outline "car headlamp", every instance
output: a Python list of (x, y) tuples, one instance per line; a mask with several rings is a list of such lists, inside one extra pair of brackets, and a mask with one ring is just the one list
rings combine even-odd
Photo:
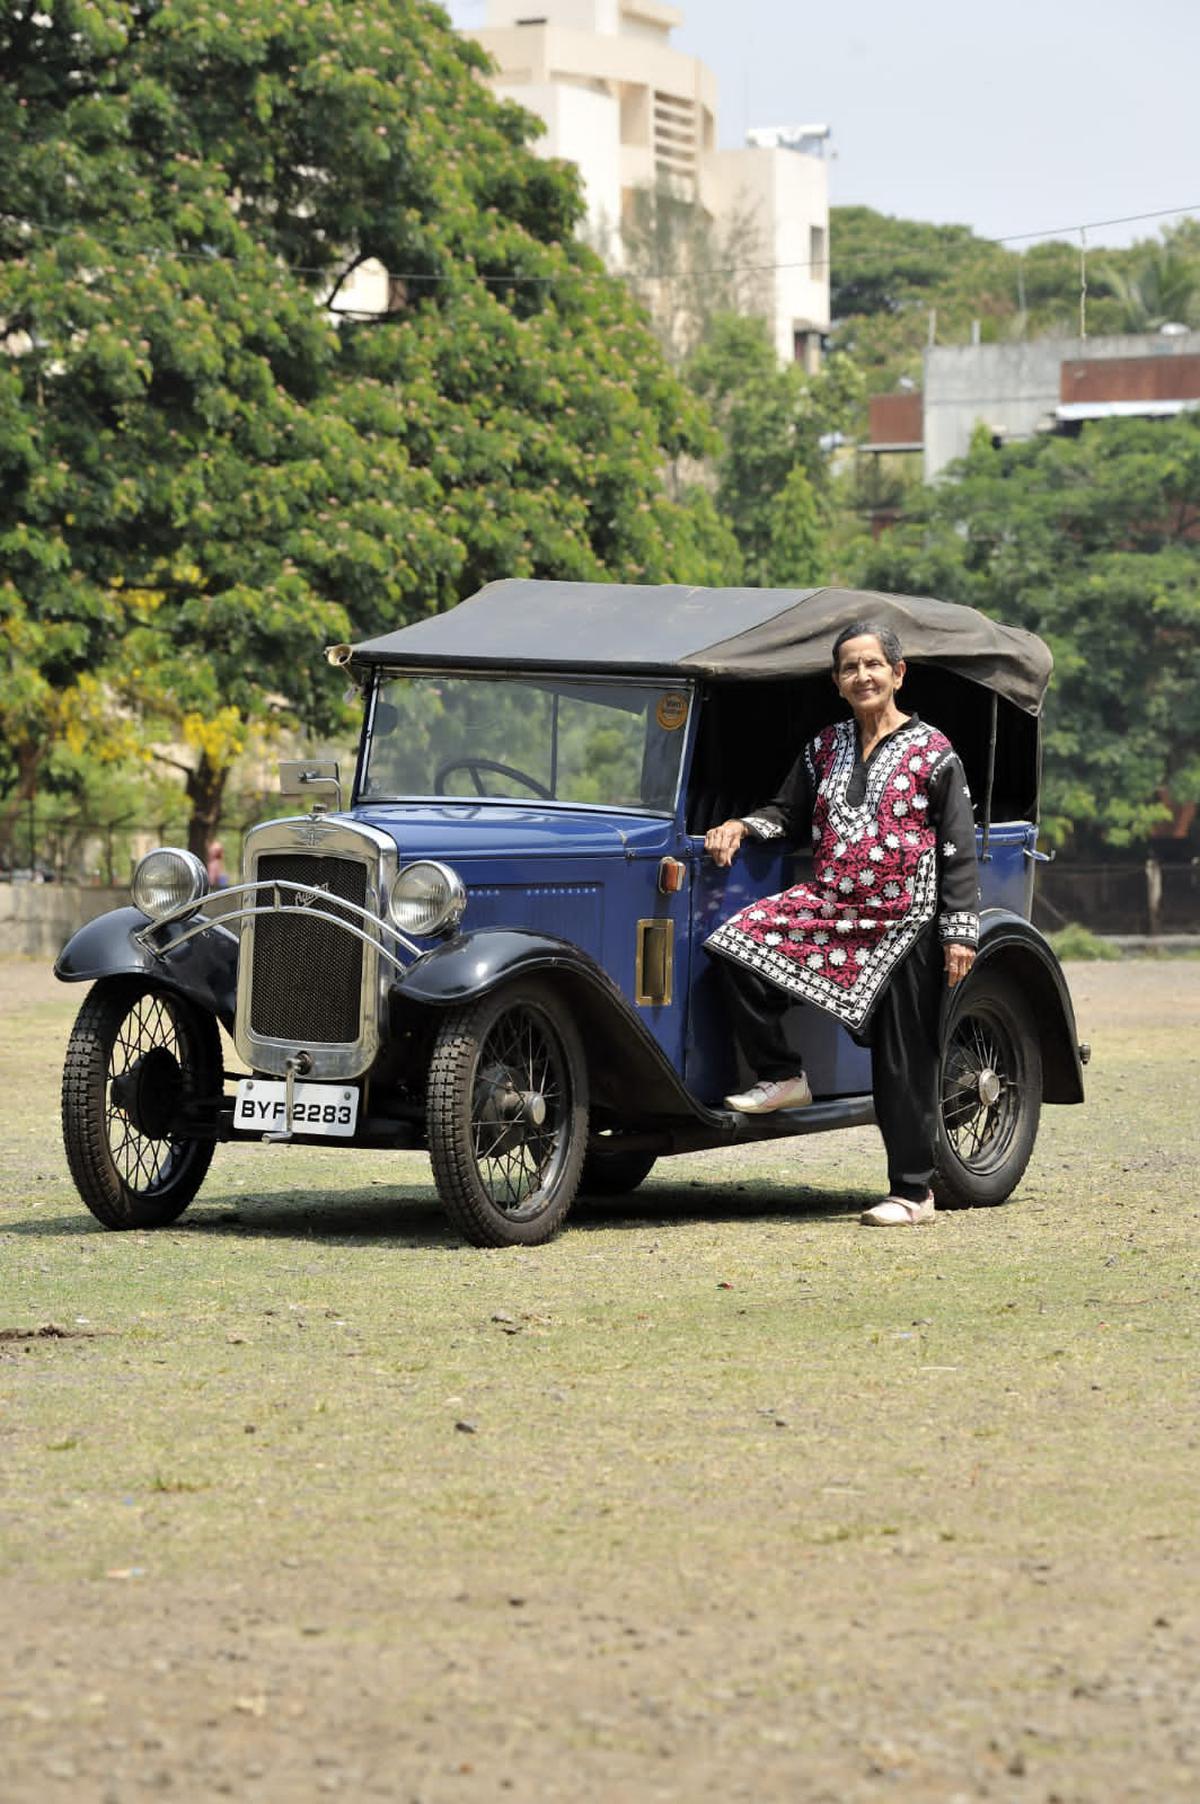
[(134, 905), (152, 919), (158, 920), (189, 904), (198, 905), (208, 893), (209, 886), (206, 869), (201, 860), (188, 850), (168, 847), (154, 849), (140, 860), (133, 875), (131, 893)]
[(405, 932), (420, 935), (435, 934), (457, 925), (466, 907), (466, 891), (461, 879), (451, 868), (434, 861), (420, 861), (403, 868), (393, 883), (390, 896), (390, 914), (395, 925)]

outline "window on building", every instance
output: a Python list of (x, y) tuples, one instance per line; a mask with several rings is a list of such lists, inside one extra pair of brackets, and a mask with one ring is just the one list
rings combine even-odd
[(827, 245), (827, 232), (823, 226), (811, 226), (810, 231), (810, 274), (813, 279), (823, 279), (826, 273)]
[(796, 326), (793, 330), (793, 358), (810, 374), (816, 374), (821, 367), (822, 335), (820, 331), (809, 326)]

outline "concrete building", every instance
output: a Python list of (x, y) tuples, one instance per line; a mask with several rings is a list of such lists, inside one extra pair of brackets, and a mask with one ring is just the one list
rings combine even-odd
[(1200, 333), (1179, 327), (1157, 333), (1041, 339), (1019, 343), (931, 347), (926, 350), (923, 391), (906, 382), (899, 392), (869, 397), (867, 437), (855, 447), (861, 506), (877, 535), (904, 515), (909, 490), (921, 480), (931, 481), (968, 450), (973, 433), (982, 425), (997, 445), (1049, 433), (1076, 434), (1088, 422), (1125, 417), (1157, 418), (1200, 407)]
[(829, 323), (827, 128), (782, 128), (752, 133), (746, 149), (718, 150), (716, 79), (702, 62), (677, 50), (669, 40), (683, 14), (658, 0), (488, 0), (486, 24), (472, 34), (496, 61), (493, 89), (539, 115), (548, 127), (538, 153), (573, 160), (583, 174), (590, 232), (620, 262), (620, 231), (637, 190), (663, 188), (700, 207), (717, 225), (735, 218), (750, 221), (760, 243), (755, 259), (773, 267), (765, 284), (764, 308), (780, 360), (809, 355)]
[(929, 347), (925, 354), (921, 443), (925, 478), (930, 481), (953, 460), (965, 454), (975, 427), (981, 424), (999, 441), (1028, 438), (1040, 433), (1077, 430), (1083, 421), (1115, 417), (1157, 417), (1200, 406), (1200, 332), (1171, 331), (1157, 333), (1044, 339), (1004, 344)]

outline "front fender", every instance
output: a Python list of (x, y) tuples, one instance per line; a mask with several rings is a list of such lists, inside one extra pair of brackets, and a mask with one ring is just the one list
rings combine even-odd
[(593, 1105), (614, 1116), (624, 1130), (671, 1120), (702, 1124), (722, 1139), (729, 1134), (728, 1118), (712, 1112), (688, 1092), (676, 1070), (606, 970), (570, 942), (530, 930), (486, 928), (457, 937), (419, 959), (391, 988), (395, 1000), (438, 1010), (468, 1004), (504, 983), (534, 976), (546, 977), (559, 987), (586, 1044)]
[(977, 972), (1002, 972), (1029, 1001), (1040, 1034), (1043, 1070), (1043, 1100), (1050, 1103), (1080, 1103), (1085, 1100), (1082, 1067), (1086, 1054), (1081, 1054), (1073, 1006), (1059, 959), (1041, 933), (1021, 916), (1002, 909), (987, 909), (981, 914), (978, 956), (967, 984)]
[(624, 1003), (623, 995), (600, 965), (568, 941), (529, 929), (483, 928), (471, 933), (459, 934), (420, 958), (395, 982), (394, 991), (403, 997), (432, 1006), (457, 1006), (486, 994), (500, 983), (536, 971), (568, 968), (586, 973), (588, 980)]
[(140, 910), (129, 906), (100, 915), (80, 928), (63, 947), (54, 965), (54, 976), (65, 982), (84, 982), (110, 976), (143, 976), (186, 997), (215, 1016), (232, 1033), (235, 1011), (238, 953), (238, 937), (218, 924), (178, 945), (174, 942), (194, 923), (180, 922), (156, 929), (163, 946), (157, 954), (140, 945), (134, 936), (151, 924)]

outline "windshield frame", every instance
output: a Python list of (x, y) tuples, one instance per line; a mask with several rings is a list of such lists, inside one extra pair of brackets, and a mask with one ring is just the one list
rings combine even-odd
[[(695, 677), (675, 672), (605, 672), (567, 667), (510, 670), (456, 665), (379, 666), (374, 669), (367, 697), (352, 800), (356, 807), (386, 806), (414, 802), (477, 809), (482, 805), (525, 810), (534, 808), (566, 813), (586, 813), (669, 820), (677, 818), (686, 782), (698, 712), (698, 685)], [(641, 805), (543, 798), (539, 796), (467, 795), (411, 791), (398, 795), (363, 792), (370, 763), (376, 708), (388, 683), (401, 679), (472, 680), (498, 684), (521, 684), (547, 688), (559, 682), (584, 689), (612, 689), (616, 686), (686, 695), (688, 714), (680, 729), (682, 740), (670, 806), (657, 808)]]

